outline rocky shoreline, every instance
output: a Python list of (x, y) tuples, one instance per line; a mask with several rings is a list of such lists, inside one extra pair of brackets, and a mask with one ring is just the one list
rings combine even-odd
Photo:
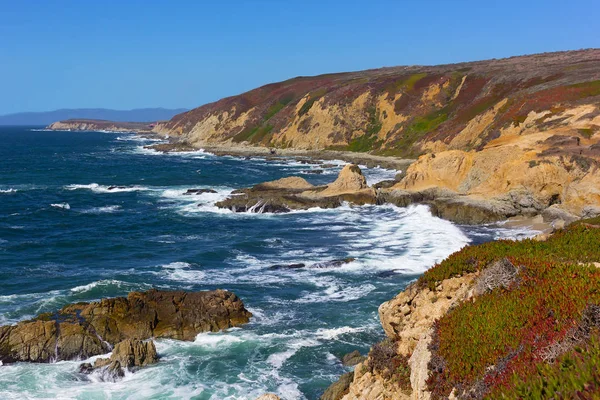
[(46, 363), (64, 360), (76, 360), (113, 352), (109, 359), (98, 359), (94, 366), (82, 365), (81, 370), (89, 373), (98, 368), (109, 366), (113, 376), (122, 374), (122, 369), (141, 366), (156, 362), (157, 358), (156, 350), (151, 339), (162, 338), (190, 341), (200, 332), (216, 332), (247, 323), (252, 315), (236, 295), (228, 291), (220, 290), (201, 292), (161, 291), (155, 289), (144, 292), (130, 292), (127, 297), (110, 298), (90, 303), (79, 303), (68, 305), (54, 313), (41, 314), (34, 319), (7, 326), (0, 326), (0, 365), (18, 362), (31, 362)]

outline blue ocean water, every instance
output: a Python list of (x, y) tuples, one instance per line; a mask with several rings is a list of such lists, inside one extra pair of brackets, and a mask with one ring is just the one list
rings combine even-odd
[[(338, 358), (356, 348), (365, 354), (372, 344), (384, 338), (376, 310), (381, 303), (390, 299), (429, 267), (465, 245), (499, 238), (530, 236), (534, 231), (506, 229), (500, 226), (471, 227), (455, 225), (432, 216), (424, 205), (401, 208), (390, 206), (346, 206), (333, 210), (313, 210), (283, 214), (236, 214), (213, 206), (234, 189), (297, 174), (318, 185), (333, 181), (344, 163), (339, 161), (319, 175), (308, 172), (322, 167), (317, 164), (304, 164), (291, 159), (272, 160), (214, 156), (203, 151), (164, 155), (142, 148), (151, 141), (135, 135), (94, 132), (52, 132), (23, 127), (0, 127), (0, 325), (15, 323), (75, 301), (90, 301), (151, 288), (202, 290), (221, 288), (234, 291), (255, 315), (247, 326), (216, 334), (200, 334), (194, 342), (157, 340), (160, 362), (113, 383), (77, 374), (78, 361), (49, 364), (17, 364), (0, 366), (0, 398), (123, 399), (252, 399), (266, 392), (278, 393), (283, 399), (315, 399), (345, 371)], [(309, 265), (349, 257), (357, 259), (340, 268), (270, 269), (271, 265), (298, 263)], [(369, 184), (393, 177), (398, 171), (364, 169)], [(183, 195), (189, 188), (209, 188), (218, 191), (195, 196)]]

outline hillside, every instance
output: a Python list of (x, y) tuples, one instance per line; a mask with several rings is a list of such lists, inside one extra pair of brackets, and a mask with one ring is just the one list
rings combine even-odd
[(600, 380), (598, 373), (600, 346), (600, 314), (598, 288), (600, 281), (600, 246), (600, 221), (596, 219), (580, 222), (558, 231), (547, 240), (501, 241), (466, 247), (432, 268), (405, 290), (379, 308), (380, 318), (387, 337), (384, 341), (373, 346), (367, 359), (329, 390), (333, 395), (323, 396), (322, 400), (475, 399), (598, 399)]
[(194, 147), (215, 146), (226, 148), (254, 146), (310, 150), (341, 150), (413, 158), (421, 156), (407, 171), (406, 177), (396, 188), (404, 190), (422, 190), (434, 187), (443, 188), (462, 195), (486, 199), (518, 195), (519, 199), (537, 204), (537, 210), (557, 204), (577, 215), (593, 215), (600, 204), (600, 179), (597, 172), (600, 153), (600, 49), (586, 50), (533, 55), (450, 65), (397, 67), (355, 72), (296, 78), (269, 85), (179, 114), (166, 123), (158, 124), (155, 130)]
[(100, 109), (65, 109), (43, 112), (26, 112), (10, 114), (0, 116), (0, 125), (48, 125), (56, 121), (60, 121), (70, 119), (92, 119), (113, 121), (120, 122), (137, 121), (142, 122), (150, 122), (170, 119), (175, 115), (186, 111), (186, 109), (176, 109), (150, 108), (127, 110)]

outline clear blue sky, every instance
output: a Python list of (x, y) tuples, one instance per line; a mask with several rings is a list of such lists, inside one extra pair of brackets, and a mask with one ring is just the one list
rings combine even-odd
[(297, 76), (399, 65), (449, 63), (549, 51), (600, 47), (600, 0), (545, 1), (509, 0), (491, 2), (482, 0), (426, 1), (329, 1), (325, 0), (183, 1), (0, 0), (0, 114), (66, 108), (101, 107), (123, 109), (146, 107), (194, 107), (268, 83)]

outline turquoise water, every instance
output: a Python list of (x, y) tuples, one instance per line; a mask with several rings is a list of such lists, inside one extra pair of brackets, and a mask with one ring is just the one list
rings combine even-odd
[[(320, 176), (306, 172), (320, 166), (293, 161), (217, 157), (200, 151), (166, 156), (142, 148), (151, 142), (132, 134), (56, 132), (0, 126), (0, 324), (14, 323), (77, 301), (89, 301), (152, 288), (196, 290), (229, 289), (239, 295), (254, 315), (249, 325), (217, 334), (200, 334), (194, 342), (157, 340), (160, 362), (113, 383), (78, 374), (76, 361), (47, 364), (20, 364), (0, 366), (0, 398), (155, 399), (252, 399), (266, 392), (275, 392), (285, 399), (316, 399), (333, 380), (346, 371), (338, 359), (355, 348), (366, 354), (370, 345), (384, 337), (377, 315), (378, 305), (394, 296), (429, 267), (465, 245), (505, 237), (520, 237), (532, 234), (527, 230), (509, 230), (498, 226), (460, 227), (432, 216), (424, 205), (404, 209), (391, 206), (344, 207), (334, 210), (314, 210), (284, 214), (236, 214), (213, 206), (236, 188), (297, 174), (318, 185), (334, 180), (343, 163), (327, 169)], [(270, 269), (273, 264), (313, 264), (352, 256), (357, 260), (340, 268)], [(363, 169), (370, 184), (393, 177), (397, 171)], [(218, 194), (182, 195), (189, 188), (212, 188)], [(116, 185), (127, 188), (108, 190)]]

